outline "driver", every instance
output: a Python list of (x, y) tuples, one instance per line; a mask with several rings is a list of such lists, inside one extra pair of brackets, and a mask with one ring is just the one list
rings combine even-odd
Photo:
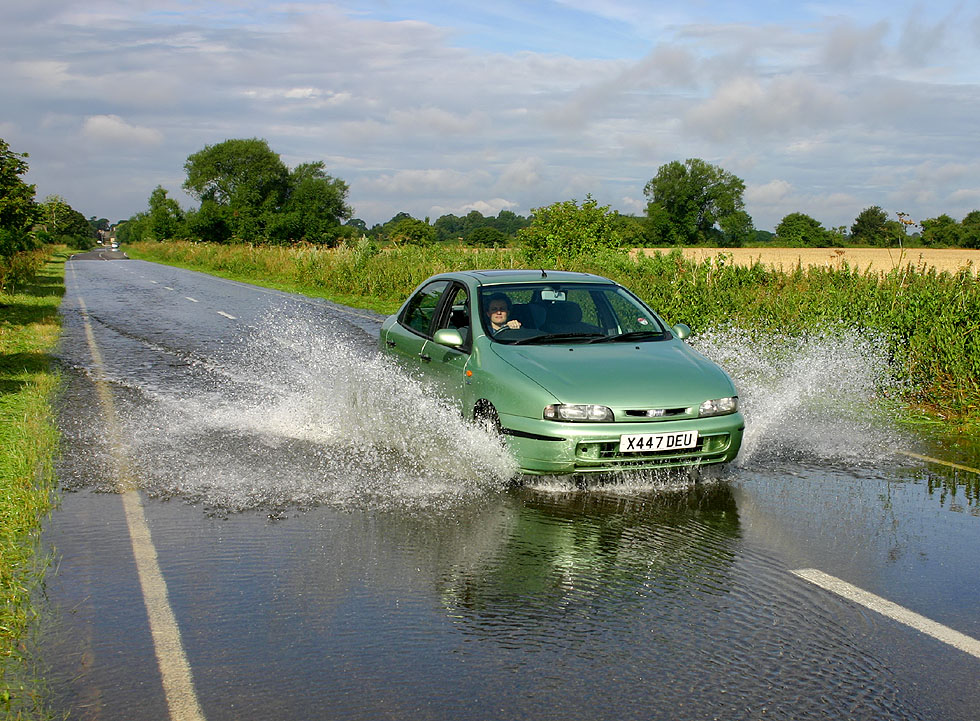
[(511, 304), (507, 296), (502, 293), (496, 293), (491, 295), (487, 303), (485, 312), (490, 324), (490, 331), (493, 336), (506, 329), (518, 329), (522, 326), (518, 320), (509, 318)]

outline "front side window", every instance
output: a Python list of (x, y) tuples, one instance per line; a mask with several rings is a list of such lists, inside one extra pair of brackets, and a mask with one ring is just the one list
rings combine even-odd
[(440, 280), (428, 284), (418, 291), (406, 307), (400, 321), (404, 325), (423, 335), (429, 335), (432, 322), (442, 296), (449, 284), (447, 280)]
[(446, 328), (458, 330), (463, 340), (463, 347), (468, 349), (471, 336), (471, 324), (468, 294), (464, 286), (454, 284), (445, 294), (445, 303), (435, 330)]

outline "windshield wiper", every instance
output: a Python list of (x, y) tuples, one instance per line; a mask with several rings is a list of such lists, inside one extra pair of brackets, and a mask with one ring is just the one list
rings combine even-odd
[(657, 337), (663, 337), (664, 333), (661, 331), (645, 330), (622, 333), (617, 335), (600, 337), (590, 341), (590, 343), (613, 342), (626, 342)]
[(512, 344), (533, 344), (545, 342), (594, 338), (603, 337), (598, 333), (560, 333), (540, 335), (513, 341)]

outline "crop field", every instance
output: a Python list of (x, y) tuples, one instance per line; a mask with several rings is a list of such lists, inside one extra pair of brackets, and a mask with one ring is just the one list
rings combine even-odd
[[(897, 268), (913, 267), (922, 270), (933, 268), (940, 273), (944, 271), (954, 274), (962, 270), (968, 270), (975, 276), (980, 270), (980, 250), (967, 249), (883, 248), (693, 248), (683, 248), (683, 254), (686, 259), (696, 262), (703, 262), (722, 254), (728, 255), (737, 266), (749, 267), (757, 263), (774, 270), (791, 271), (799, 265), (804, 269), (811, 267), (840, 268), (846, 263), (849, 268), (862, 272), (887, 273)], [(669, 252), (662, 249), (642, 249), (646, 255)]]

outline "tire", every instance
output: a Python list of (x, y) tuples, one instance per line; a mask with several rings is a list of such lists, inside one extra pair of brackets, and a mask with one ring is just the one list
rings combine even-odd
[(477, 402), (473, 414), (474, 421), (479, 425), (486, 430), (487, 433), (497, 438), (502, 437), (502, 428), (498, 414), (495, 408), (489, 401), (482, 400)]

